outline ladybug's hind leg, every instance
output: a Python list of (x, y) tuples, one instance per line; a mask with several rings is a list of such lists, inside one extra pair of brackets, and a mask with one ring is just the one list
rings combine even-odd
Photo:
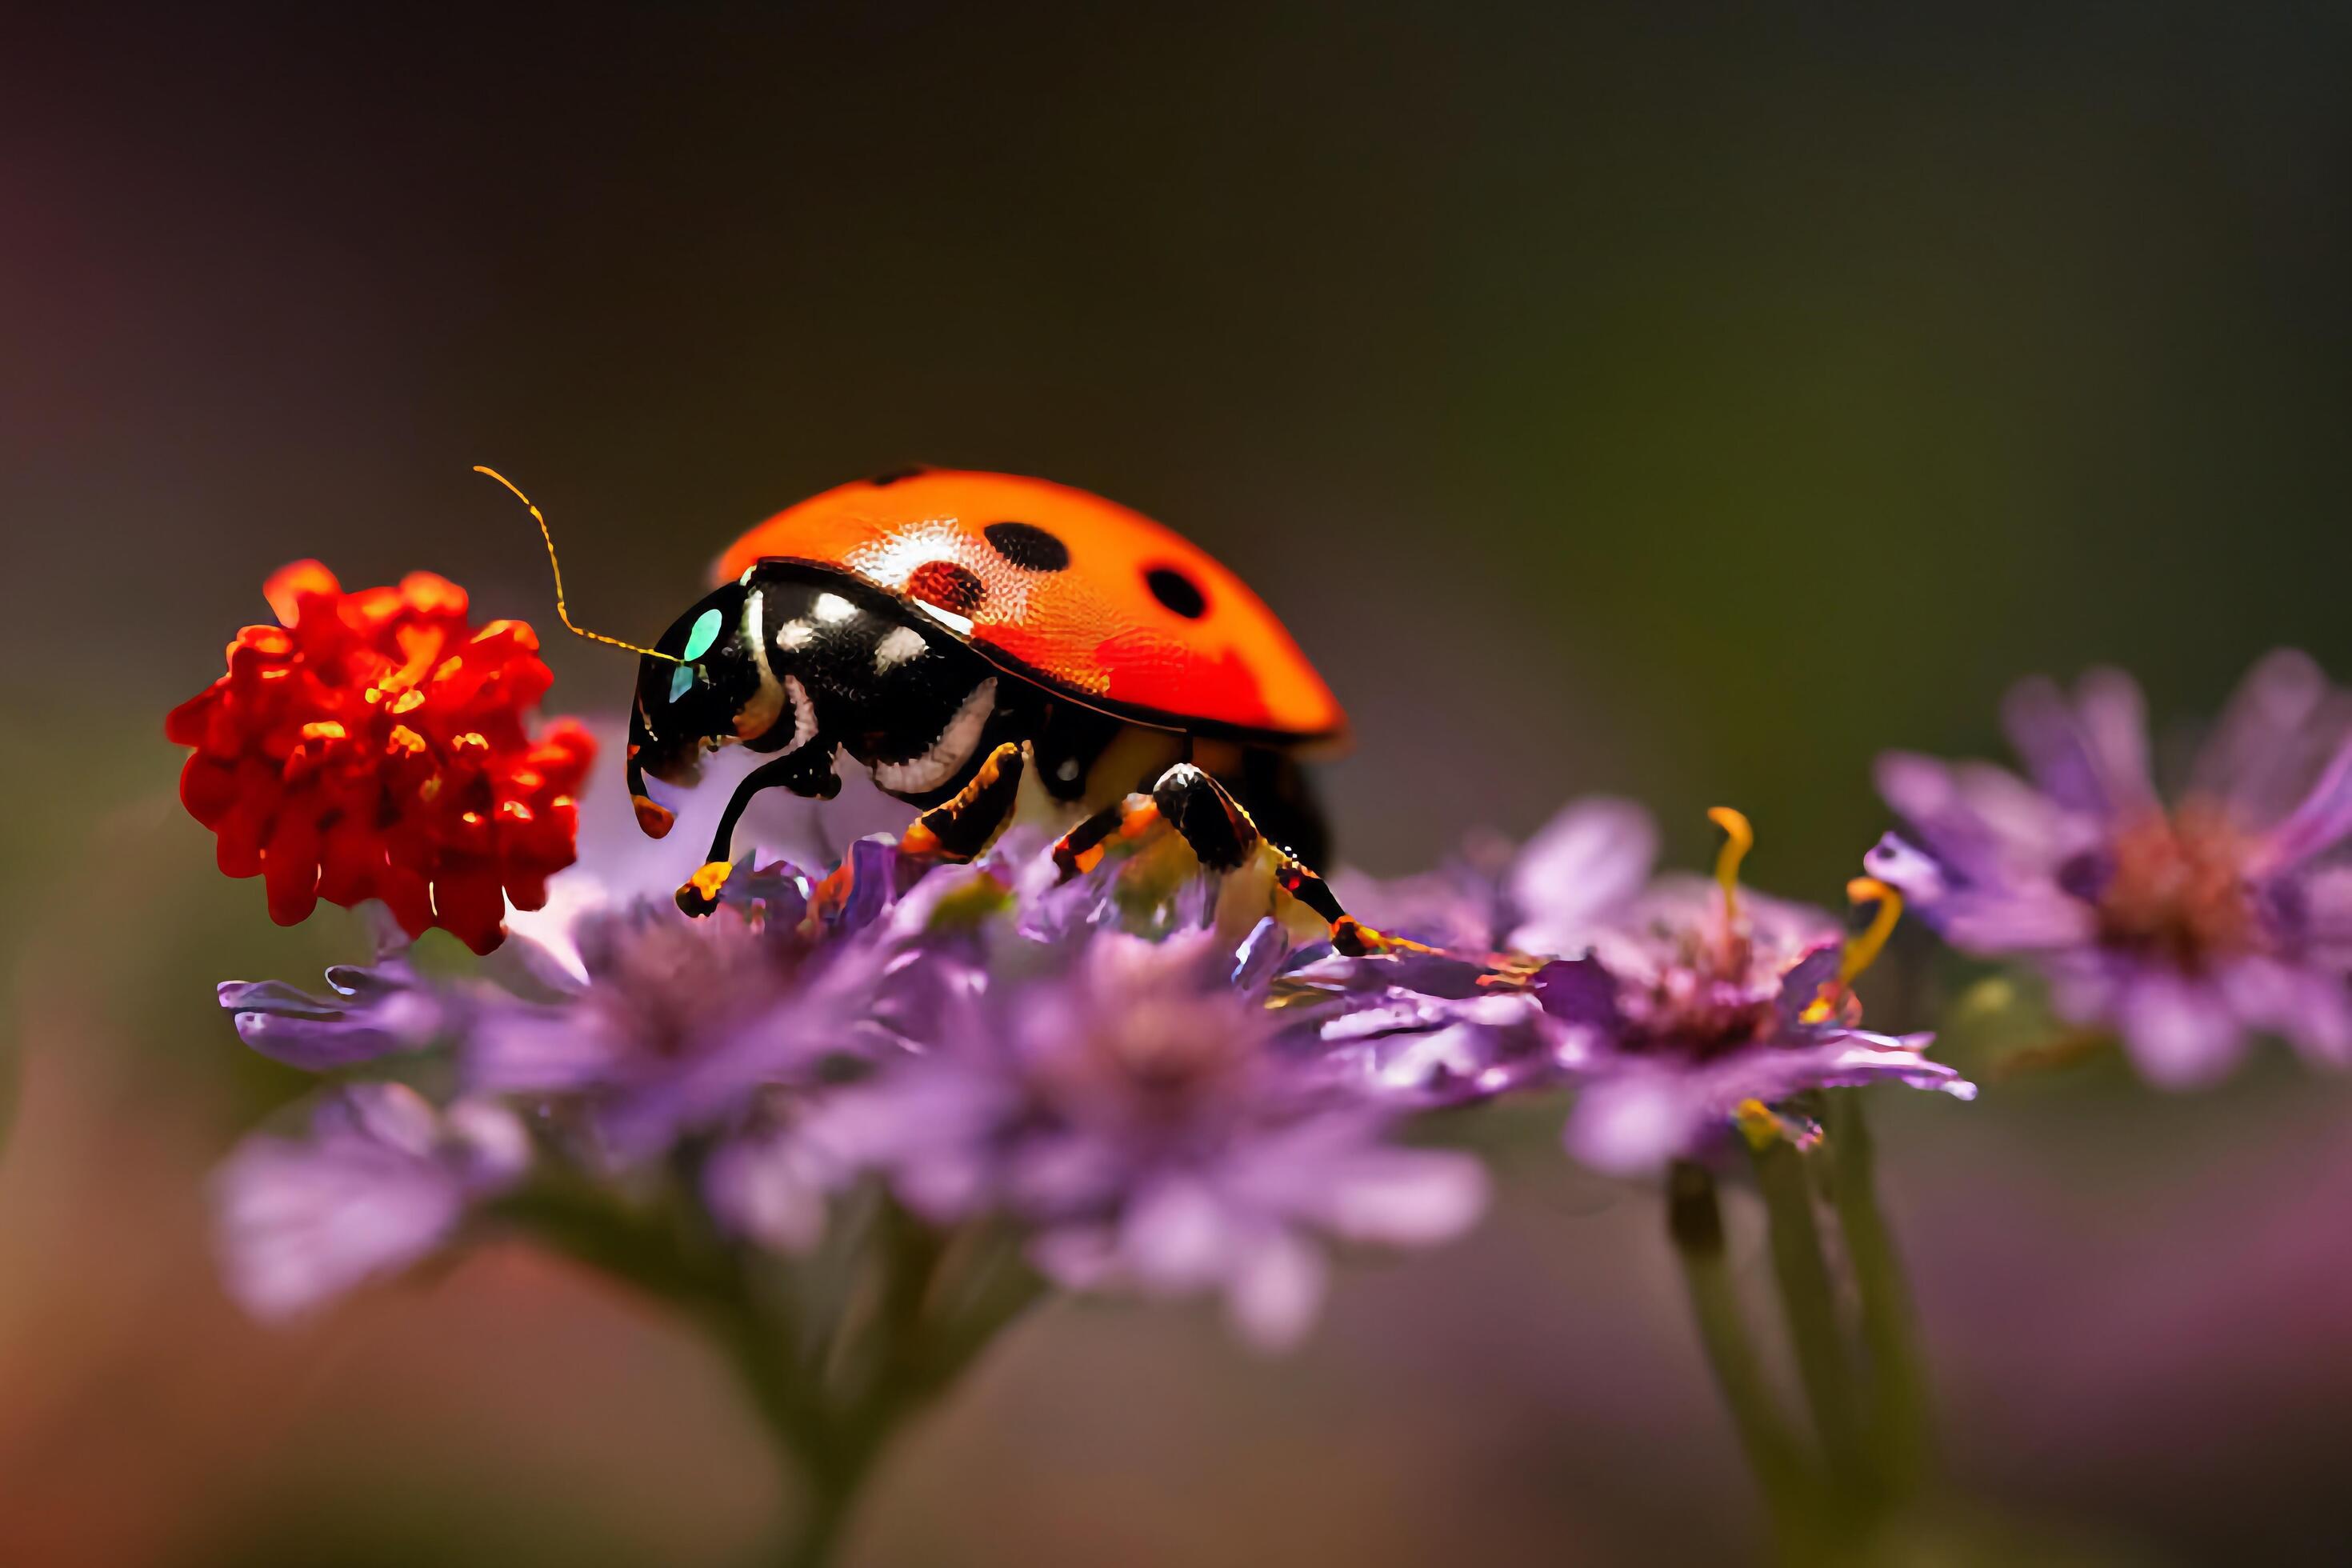
[(1066, 879), (1089, 867), (1101, 847), (1115, 835), (1135, 837), (1161, 823), (1179, 834), (1206, 870), (1222, 875), (1238, 870), (1259, 854), (1269, 858), (1275, 885), (1327, 924), (1335, 948), (1351, 956), (1417, 948), (1417, 944), (1374, 931), (1348, 914), (1321, 876), (1260, 832), (1247, 812), (1219, 780), (1191, 763), (1179, 763), (1165, 770), (1148, 795), (1132, 795), (1076, 826), (1055, 847), (1055, 859)]

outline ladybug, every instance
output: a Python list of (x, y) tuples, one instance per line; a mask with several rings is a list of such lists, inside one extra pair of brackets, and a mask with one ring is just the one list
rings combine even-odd
[(734, 743), (771, 758), (742, 777), (727, 804), (703, 866), (677, 894), (688, 914), (708, 914), (729, 874), (733, 830), (752, 796), (772, 786), (820, 800), (838, 792), (837, 755), (845, 751), (887, 793), (920, 809), (902, 845), (917, 857), (968, 861), (1015, 820), (1044, 819), (1064, 833), (1055, 853), (1066, 877), (1112, 837), (1172, 827), (1208, 871), (1227, 872), (1263, 857), (1276, 886), (1328, 926), (1335, 944), (1357, 952), (1393, 942), (1347, 916), (1318, 874), (1328, 840), (1300, 759), (1342, 746), (1348, 723), (1339, 701), (1276, 616), (1231, 570), (1174, 531), (1110, 500), (1045, 479), (992, 472), (914, 468), (840, 486), (786, 509), (738, 538), (715, 563), (712, 588), (642, 655), (626, 752), (628, 785), (642, 830), (659, 838), (676, 820), (647, 791), (646, 778), (688, 786), (707, 753)]

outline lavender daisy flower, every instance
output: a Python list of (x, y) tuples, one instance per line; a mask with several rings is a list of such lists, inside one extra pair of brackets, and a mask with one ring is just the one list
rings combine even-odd
[(395, 1273), (421, 1260), (446, 1242), (471, 1205), (513, 1186), (529, 1164), (529, 1137), (512, 1114), (493, 1103), (467, 1100), (439, 1111), (415, 1091), (394, 1083), (367, 1083), (339, 1090), (316, 1106), (307, 1138), (257, 1133), (240, 1145), (215, 1177), (218, 1237), (225, 1275), (232, 1295), (257, 1318), (280, 1320), (299, 1315), (371, 1279)]
[(1571, 1153), (1596, 1169), (1621, 1174), (1653, 1174), (1674, 1160), (1697, 1157), (1737, 1123), (1759, 1124), (1759, 1111), (1808, 1090), (1892, 1081), (1972, 1099), (1975, 1086), (1926, 1055), (1932, 1035), (1893, 1037), (1864, 1030), (1853, 982), (1875, 958), (1899, 917), (1902, 900), (1890, 887), (1859, 879), (1848, 892), (1878, 907), (1869, 929), (1849, 942), (1824, 910), (1743, 890), (1737, 871), (1754, 837), (1743, 816), (1721, 807), (1709, 814), (1728, 835), (1714, 883), (1695, 877), (1664, 876), (1614, 909), (1593, 909), (1571, 891), (1572, 914), (1549, 928), (1558, 935), (1580, 935), (1585, 953), (1545, 964), (1528, 983), (1549, 1020), (1585, 1048), (1576, 1070), (1581, 1089), (1563, 1136)]
[(937, 1040), (831, 1101), (811, 1134), (847, 1165), (883, 1173), (902, 1202), (936, 1224), (1001, 1210), (1029, 1227), (1031, 1259), (1055, 1281), (1075, 1289), (1124, 1289), (1159, 1297), (1219, 1293), (1238, 1330), (1255, 1344), (1274, 1349), (1295, 1342), (1313, 1321), (1325, 1289), (1326, 1261), (1315, 1237), (1407, 1246), (1436, 1244), (1465, 1230), (1484, 1205), (1485, 1174), (1469, 1157), (1388, 1143), (1391, 1119), (1362, 1101), (1339, 1097), (1276, 1047), (1281, 1017), (1266, 1009), (1264, 949), (1240, 957), (1212, 931), (1183, 932), (1157, 942), (1108, 930), (1059, 951), (1041, 973), (993, 985), (943, 1018)]
[(2311, 1062), (2339, 1068), (2352, 1060), (2352, 869), (2333, 854), (2352, 830), (2352, 703), (2303, 654), (2282, 650), (2256, 665), (2231, 700), (2176, 799), (2168, 805), (2151, 780), (2142, 694), (2126, 674), (2102, 669), (2085, 676), (2071, 699), (2046, 679), (2021, 683), (2004, 703), (2003, 720), (2029, 777), (1982, 763), (1950, 763), (1900, 752), (1881, 759), (1877, 783), (1905, 825), (1871, 852), (1869, 869), (1903, 891), (1954, 946), (1976, 955), (2027, 957), (2051, 979), (2054, 1006), (2071, 1022), (2116, 1030), (2144, 1075), (2162, 1087), (2192, 1088), (2217, 1082), (2240, 1062), (2253, 1034), (2282, 1036)]

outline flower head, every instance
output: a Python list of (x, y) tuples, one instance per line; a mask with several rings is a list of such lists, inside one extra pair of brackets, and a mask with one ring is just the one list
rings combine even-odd
[(1050, 1276), (1073, 1288), (1124, 1288), (1163, 1296), (1218, 1291), (1244, 1332), (1268, 1347), (1293, 1342), (1310, 1322), (1321, 1298), (1326, 1268), (1310, 1236), (1406, 1245), (1442, 1241), (1467, 1226), (1484, 1205), (1484, 1175), (1467, 1156), (1394, 1147), (1386, 1137), (1391, 1118), (1359, 1100), (1344, 1099), (1276, 1047), (1282, 1021), (1265, 1007), (1270, 956), (1262, 946), (1236, 951), (1207, 929), (1152, 941), (1104, 927), (1079, 942), (1030, 952), (1034, 973), (1008, 973), (941, 1020), (938, 1037), (831, 1103), (811, 1133), (847, 1167), (880, 1170), (911, 1209), (942, 1222), (985, 1211), (1007, 1212), (1029, 1226), (1032, 1258)]
[(1515, 950), (1481, 960), (1410, 955), (1305, 967), (1285, 984), (1322, 993), (1303, 1010), (1320, 1024), (1323, 1066), (1391, 1103), (1454, 1103), (1530, 1088), (1570, 1087), (1578, 1096), (1565, 1135), (1571, 1152), (1598, 1169), (1638, 1174), (1701, 1152), (1731, 1131), (1747, 1101), (1775, 1105), (1808, 1090), (1888, 1079), (1972, 1097), (1975, 1088), (1925, 1055), (1930, 1036), (1890, 1037), (1863, 1030), (1853, 982), (1881, 948), (1900, 910), (1900, 896), (1877, 882), (1857, 881), (1849, 891), (1877, 911), (1868, 929), (1849, 942), (1829, 913), (1744, 889), (1737, 874), (1754, 837), (1745, 817), (1723, 808), (1712, 814), (1727, 837), (1716, 878), (1650, 877), (1658, 837), (1646, 811), (1622, 800), (1571, 803), (1515, 858), (1485, 857), (1486, 873), (1409, 886), (1396, 902), (1422, 901), (1425, 929), (1486, 929)]
[(1849, 886), (1849, 896), (1875, 910), (1866, 930), (1848, 939), (1826, 912), (1745, 890), (1737, 875), (1754, 836), (1744, 816), (1719, 807), (1710, 815), (1727, 835), (1715, 879), (1662, 877), (1593, 927), (1585, 956), (1545, 964), (1529, 982), (1549, 1018), (1585, 1042), (1581, 1092), (1565, 1133), (1570, 1149), (1595, 1168), (1628, 1173), (1654, 1171), (1671, 1159), (1695, 1156), (1738, 1124), (1758, 1122), (1759, 1110), (1807, 1090), (1891, 1080), (1971, 1098), (1975, 1087), (1925, 1055), (1932, 1036), (1891, 1037), (1864, 1030), (1853, 983), (1875, 957), (1898, 919), (1902, 901), (1895, 889), (1864, 878)]
[(530, 910), (545, 901), (547, 878), (573, 860), (574, 800), (595, 751), (584, 727), (562, 720), (534, 739), (524, 721), (551, 681), (530, 626), (505, 619), (473, 628), (464, 590), (432, 574), (411, 574), (399, 585), (346, 593), (323, 565), (306, 560), (280, 570), (264, 587), (279, 624), (245, 627), (228, 648), (226, 673), (167, 717), (168, 739), (194, 749), (183, 770), (180, 794), (191, 815), (218, 836), (218, 864), (230, 876), (264, 878), (271, 917), (283, 925), (305, 920), (320, 899), (343, 906), (380, 899), (411, 937), (437, 925), (481, 952), (498, 946), (506, 903)]
[(2057, 1008), (2076, 1023), (2114, 1028), (2151, 1080), (2176, 1088), (2205, 1084), (2228, 1073), (2255, 1032), (2281, 1034), (2314, 1061), (2352, 1066), (2352, 869), (2328, 858), (2352, 829), (2352, 711), (2306, 657), (2281, 651), (2251, 671), (2191, 768), (2185, 789), (2168, 803), (2152, 782), (2142, 695), (2127, 676), (2107, 669), (2086, 675), (2071, 698), (2049, 680), (2028, 680), (2010, 694), (2003, 716), (2028, 777), (1994, 766), (1891, 752), (1878, 765), (1880, 790), (1905, 823), (1870, 855), (1873, 874), (1900, 888), (1954, 945), (1973, 953), (2030, 957), (2051, 977)]

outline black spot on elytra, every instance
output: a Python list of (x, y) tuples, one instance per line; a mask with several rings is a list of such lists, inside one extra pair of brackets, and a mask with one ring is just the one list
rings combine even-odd
[(984, 595), (984, 586), (980, 578), (969, 569), (953, 563), (935, 560), (918, 566), (908, 576), (907, 590), (911, 598), (956, 614), (969, 616), (979, 606)]
[(928, 467), (921, 465), (914, 465), (892, 470), (874, 476), (868, 482), (876, 487), (887, 487), (901, 480), (918, 477), (929, 471)]
[(1027, 570), (1050, 573), (1063, 571), (1071, 563), (1068, 547), (1054, 533), (1037, 525), (1012, 520), (989, 523), (982, 531), (990, 544), (1012, 565)]
[(1153, 567), (1146, 573), (1146, 584), (1158, 601), (1173, 613), (1187, 619), (1197, 619), (1206, 613), (1206, 601), (1200, 588), (1191, 576), (1172, 566)]

